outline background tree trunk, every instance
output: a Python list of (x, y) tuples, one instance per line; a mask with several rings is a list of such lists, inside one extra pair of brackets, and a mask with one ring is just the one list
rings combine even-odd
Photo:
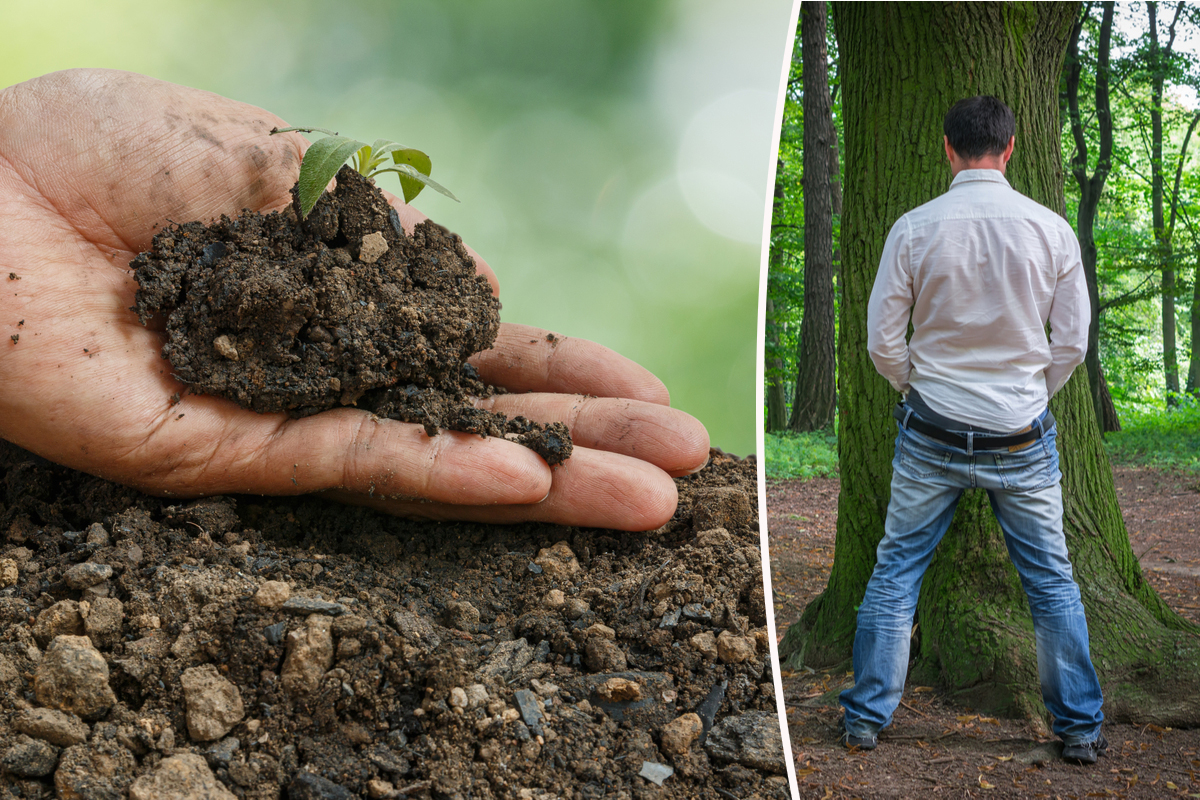
[(804, 97), (804, 218), (805, 222), (804, 305), (797, 361), (797, 377), (789, 426), (794, 431), (813, 431), (833, 425), (836, 392), (835, 323), (833, 288), (832, 203), (831, 181), (837, 137), (833, 124), (827, 65), (827, 22), (825, 2), (814, 2), (801, 5), (801, 27)]
[[(831, 667), (849, 660), (855, 625), (855, 608), (861, 600), (884, 529), (895, 427), (889, 411), (899, 397), (875, 371), (867, 353), (866, 306), (888, 229), (901, 214), (947, 190), (950, 177), (942, 149), (942, 117), (956, 99), (984, 92), (1004, 99), (1016, 113), (1018, 146), (1007, 172), (1013, 187), (1053, 209), (1063, 209), (1057, 81), (1077, 3), (833, 3), (842, 74), (846, 169), (839, 377), (842, 388), (839, 416), (840, 494), (835, 559), (827, 589), (787, 631), (780, 652), (791, 666)], [(1090, 625), (1093, 659), (1106, 692), (1108, 717), (1180, 725), (1200, 720), (1200, 644), (1195, 627), (1170, 610), (1145, 582), (1125, 530), (1084, 371), (1079, 370), (1051, 403), (1058, 422), (1067, 539)], [(939, 683), (957, 700), (981, 711), (1045, 719), (1038, 686), (1032, 623), (1025, 597), (983, 492), (965, 494), (950, 529), (926, 575), (918, 606), (912, 680)]]
[(1104, 2), (1099, 39), (1097, 46), (1097, 68), (1095, 80), (1095, 109), (1100, 140), (1095, 171), (1088, 177), (1088, 145), (1079, 104), (1079, 90), (1082, 65), (1079, 59), (1079, 38), (1088, 14), (1087, 9), (1078, 17), (1072, 28), (1065, 73), (1066, 99), (1075, 151), (1071, 160), (1071, 170), (1080, 188), (1076, 227), (1088, 289), (1091, 309), (1088, 344), (1084, 365), (1087, 371), (1094, 409), (1102, 432), (1119, 431), (1120, 425), (1103, 374), (1099, 354), (1099, 335), (1100, 305), (1097, 275), (1097, 249), (1094, 232), (1094, 225), (1101, 195), (1110, 170), (1113, 146), (1113, 131), (1109, 91), (1109, 67), (1114, 9), (1114, 2)]

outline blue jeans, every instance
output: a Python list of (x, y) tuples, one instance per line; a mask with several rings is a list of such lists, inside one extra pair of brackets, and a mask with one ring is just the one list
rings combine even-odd
[[(949, 527), (962, 490), (977, 487), (986, 489), (1029, 602), (1035, 630), (1039, 675), (1043, 700), (1054, 717), (1053, 731), (1068, 745), (1095, 741), (1100, 733), (1102, 694), (1089, 654), (1087, 623), (1067, 551), (1062, 525), (1062, 500), (1055, 428), (1021, 450), (977, 451), (971, 453), (901, 426), (896, 441), (890, 499), (884, 537), (877, 549), (877, 562), (858, 612), (853, 654), (855, 685), (841, 694), (846, 729), (852, 736), (867, 737), (889, 725), (902, 693), (908, 666), (911, 629), (923, 577), (935, 549)], [(974, 434), (974, 442), (986, 440), (986, 435)]]

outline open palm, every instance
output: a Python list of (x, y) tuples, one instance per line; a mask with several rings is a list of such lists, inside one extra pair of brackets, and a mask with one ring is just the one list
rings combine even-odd
[[(219, 493), (291, 494), (332, 489), (341, 498), (398, 513), (495, 521), (538, 520), (636, 530), (657, 527), (669, 518), (677, 501), (671, 476), (697, 470), (707, 458), (708, 435), (698, 421), (668, 406), (667, 391), (651, 373), (601, 346), (578, 339), (547, 340), (546, 331), (504, 324), (494, 348), (472, 359), (485, 380), (515, 392), (481, 402), (496, 412), (567, 423), (577, 444), (573, 458), (552, 470), (536, 454), (511, 442), (450, 432), (429, 438), (420, 426), (379, 419), (355, 409), (339, 409), (295, 421), (282, 414), (256, 414), (219, 398), (187, 395), (160, 355), (163, 333), (140, 324), (131, 309), (137, 287), (127, 264), (165, 224), (285, 207), (306, 143), (298, 134), (266, 135), (285, 122), (260, 108), (127, 72), (75, 70), (49, 75), (0, 91), (0, 436), (56, 462), (161, 495), (185, 497)], [(393, 199), (408, 228), (424, 217)], [(496, 285), (490, 269), (477, 257), (479, 268)]]

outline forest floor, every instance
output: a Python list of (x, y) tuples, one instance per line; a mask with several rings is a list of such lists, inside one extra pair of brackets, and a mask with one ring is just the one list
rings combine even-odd
[[(847, 673), (782, 671), (792, 746), (801, 798), (906, 798), (920, 796), (1010, 798), (1061, 798), (1108, 797), (1131, 798), (1200, 797), (1200, 730), (1105, 724), (1110, 754), (1092, 767), (1070, 765), (1057, 758), (1053, 741), (1039, 736), (1024, 722), (986, 717), (940, 698), (935, 687), (908, 686), (893, 723), (874, 752), (849, 752), (836, 743), (836, 726), (841, 714), (836, 695), (853, 681)], [(1170, 605), (1188, 619), (1200, 624), (1200, 479), (1194, 474), (1117, 466), (1113, 473), (1131, 543), (1151, 584)], [(833, 560), (839, 486), (836, 478), (817, 478), (806, 481), (775, 481), (768, 484), (769, 540), (775, 619), (779, 636), (825, 587)]]

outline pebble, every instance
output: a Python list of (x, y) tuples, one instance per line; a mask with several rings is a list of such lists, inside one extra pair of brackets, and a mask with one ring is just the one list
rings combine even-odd
[(469, 633), (477, 630), (480, 620), (480, 613), (470, 602), (453, 600), (447, 603), (442, 615), (443, 622), (448, 628), (464, 631)]
[(566, 542), (558, 542), (550, 547), (541, 549), (534, 561), (549, 578), (556, 580), (568, 580), (578, 574), (582, 570), (575, 555)]
[(666, 779), (671, 777), (675, 773), (672, 767), (657, 762), (647, 761), (643, 761), (638, 775), (650, 781), (659, 786), (661, 786)]
[(212, 741), (224, 737), (244, 716), (243, 700), (237, 687), (221, 675), (211, 663), (184, 670), (179, 680), (183, 691), (189, 737), (196, 741)]
[(488, 704), (489, 696), (486, 686), (482, 684), (477, 683), (466, 687), (466, 692), (469, 708), (476, 708)]
[(282, 686), (287, 694), (295, 698), (309, 695), (317, 689), (323, 674), (332, 667), (335, 653), (331, 627), (332, 620), (328, 617), (315, 614), (307, 619), (304, 627), (289, 632), (287, 636), (287, 654), (281, 673)]
[(518, 709), (525, 724), (534, 735), (542, 735), (541, 726), (542, 714), (537, 702), (536, 696), (530, 690), (520, 689), (514, 693)]
[(202, 757), (192, 753), (180, 753), (163, 759), (153, 771), (138, 778), (129, 788), (129, 800), (236, 800), (236, 796), (217, 780)]
[(682, 755), (687, 752), (703, 731), (703, 724), (699, 716), (695, 712), (682, 715), (663, 727), (661, 733), (661, 745), (664, 752), (674, 756)]
[(777, 713), (773, 711), (748, 711), (724, 718), (710, 729), (704, 745), (710, 757), (720, 761), (739, 763), (747, 767), (777, 774), (784, 774), (785, 768), (782, 739)]
[(288, 800), (355, 800), (355, 796), (342, 786), (315, 774), (306, 772), (298, 772), (286, 789)]
[(715, 547), (732, 545), (734, 541), (730, 533), (725, 528), (719, 527), (703, 531), (698, 534), (695, 540), (696, 545), (702, 547)]
[(137, 761), (129, 750), (112, 740), (100, 740), (73, 746), (62, 751), (54, 777), (58, 800), (95, 800), (111, 798), (124, 798), (137, 768)]
[(85, 742), (90, 734), (89, 726), (77, 716), (54, 709), (46, 708), (32, 708), (19, 711), (12, 719), (12, 728), (29, 736), (49, 742), (60, 747), (67, 747)]
[(311, 598), (295, 597), (289, 599), (280, 606), (281, 610), (294, 615), (307, 616), (317, 614), (331, 616), (337, 616), (348, 613), (349, 609), (344, 605), (337, 603)]
[(710, 632), (706, 631), (693, 635), (689, 640), (690, 645), (701, 654), (705, 658), (715, 659), (719, 656), (716, 641), (716, 637)]
[(611, 703), (628, 702), (636, 702), (642, 698), (641, 686), (637, 682), (624, 678), (614, 677), (596, 687), (595, 694), (600, 700)]
[(104, 597), (98, 597), (91, 602), (89, 613), (84, 622), (85, 632), (97, 648), (110, 648), (117, 644), (121, 639), (124, 616), (123, 604), (119, 599)]
[(373, 232), (362, 237), (358, 259), (366, 264), (374, 264), (387, 252), (388, 246), (384, 237), (381, 232)]
[(86, 532), (85, 543), (96, 545), (99, 547), (107, 546), (110, 542), (110, 537), (108, 532), (101, 523), (97, 522), (89, 526)]
[(258, 588), (252, 600), (258, 606), (270, 609), (276, 609), (283, 605), (291, 596), (290, 586), (284, 581), (266, 581)]
[(102, 716), (117, 700), (109, 684), (109, 667), (87, 636), (59, 635), (52, 641), (38, 665), (34, 680), (34, 686), (37, 702), (41, 705), (72, 713), (86, 720)]
[(53, 771), (57, 763), (59, 752), (58, 748), (45, 741), (27, 736), (21, 734), (0, 759), (0, 766), (9, 773), (26, 778), (38, 778), (47, 776)]
[(239, 739), (235, 737), (228, 737), (214, 744), (205, 751), (207, 761), (213, 768), (222, 767), (227, 767), (234, 755), (240, 748), (241, 743)]
[(754, 658), (757, 651), (757, 645), (754, 637), (745, 637), (736, 635), (725, 629), (716, 639), (716, 646), (719, 660), (724, 663), (743, 663)]
[(584, 634), (587, 638), (598, 637), (615, 641), (616, 633), (614, 629), (600, 623), (596, 623), (585, 629)]
[(111, 578), (113, 574), (112, 567), (106, 564), (100, 564), (93, 562), (84, 562), (73, 566), (64, 572), (63, 579), (70, 588), (77, 590), (82, 590), (98, 584)]
[(39, 613), (33, 625), (33, 636), (40, 646), (45, 647), (57, 636), (64, 635), (81, 636), (85, 634), (84, 620), (80, 612), (79, 604), (73, 600), (64, 600), (56, 603)]
[(394, 785), (388, 781), (380, 779), (372, 779), (367, 782), (367, 795), (374, 800), (380, 800), (391, 797), (395, 789)]
[(450, 692), (449, 699), (449, 705), (454, 708), (466, 708), (469, 702), (467, 692), (461, 687), (453, 687)]
[(555, 611), (561, 610), (565, 606), (566, 599), (563, 592), (558, 589), (552, 589), (543, 597), (543, 605), (548, 608)]
[(591, 672), (617, 672), (626, 670), (628, 665), (625, 654), (614, 641), (596, 636), (592, 636), (587, 641), (585, 648), (585, 656), (584, 663)]
[(19, 579), (19, 571), (17, 562), (12, 559), (7, 558), (5, 559), (0, 559), (0, 588), (6, 588), (15, 585)]
[(570, 598), (565, 601), (564, 608), (564, 612), (567, 617), (572, 620), (577, 620), (581, 618), (590, 611), (590, 604), (579, 598)]

